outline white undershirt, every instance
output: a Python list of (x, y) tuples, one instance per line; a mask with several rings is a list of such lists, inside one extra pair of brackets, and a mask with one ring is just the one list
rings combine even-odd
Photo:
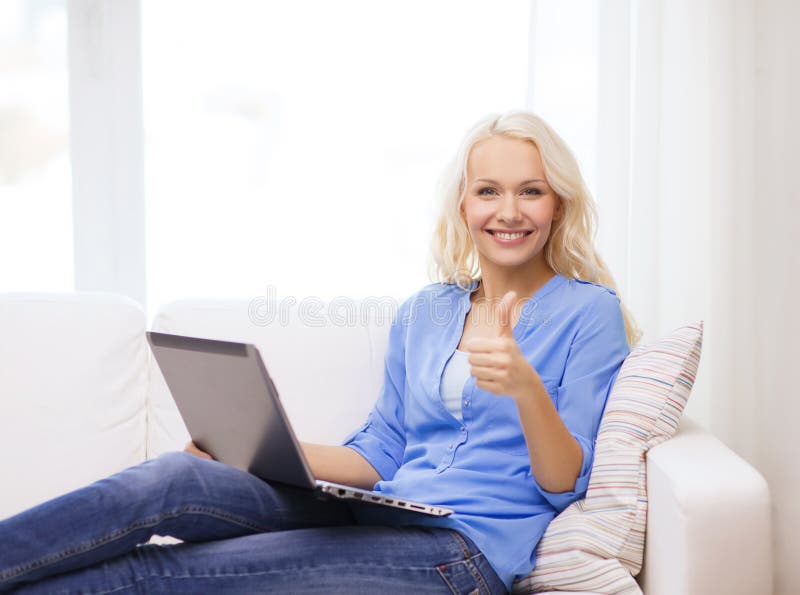
[(440, 388), (441, 397), (447, 410), (458, 419), (462, 421), (462, 408), (461, 401), (463, 388), (470, 375), (470, 365), (468, 359), (469, 353), (456, 349), (454, 353), (448, 361), (445, 367)]

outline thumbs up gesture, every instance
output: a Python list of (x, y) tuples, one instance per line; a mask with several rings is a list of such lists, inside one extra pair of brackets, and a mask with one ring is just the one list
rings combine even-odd
[(470, 353), (468, 360), (471, 365), (471, 374), (476, 377), (476, 386), (498, 396), (508, 396), (516, 400), (528, 396), (538, 380), (538, 374), (521, 352), (513, 333), (513, 327), (511, 321), (512, 311), (516, 298), (516, 292), (509, 290), (494, 307), (491, 321), (496, 331), (494, 337), (473, 337), (464, 344), (464, 350)]

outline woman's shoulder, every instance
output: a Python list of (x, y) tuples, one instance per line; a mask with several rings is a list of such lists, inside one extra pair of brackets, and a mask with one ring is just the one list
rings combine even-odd
[(564, 311), (572, 312), (572, 315), (584, 320), (588, 318), (614, 316), (621, 313), (621, 305), (619, 297), (615, 290), (603, 284), (569, 277), (562, 287), (563, 291), (557, 296), (553, 296), (555, 302), (554, 306)]
[(414, 292), (403, 301), (404, 304), (416, 301), (427, 301), (439, 298), (451, 298), (465, 295), (466, 291), (455, 283), (435, 282), (426, 285)]
[(426, 285), (401, 300), (396, 315), (407, 323), (418, 320), (423, 313), (427, 318), (439, 315), (452, 309), (460, 297), (464, 297), (467, 292), (455, 283), (434, 282)]
[(576, 299), (587, 304), (598, 300), (609, 301), (619, 301), (616, 291), (610, 287), (600, 283), (574, 278), (568, 278), (565, 286), (567, 291)]

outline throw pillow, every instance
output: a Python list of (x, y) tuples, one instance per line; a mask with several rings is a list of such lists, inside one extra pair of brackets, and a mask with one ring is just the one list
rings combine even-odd
[(536, 550), (536, 565), (532, 573), (514, 583), (512, 593), (523, 594), (547, 591), (589, 591), (595, 593), (626, 595), (642, 593), (634, 578), (640, 571), (643, 560), (647, 507), (646, 480), (646, 452), (674, 435), (695, 379), (701, 352), (703, 326), (701, 322), (679, 328), (655, 343), (635, 347), (624, 361), (608, 399), (598, 432), (591, 475), (585, 498), (571, 504), (550, 523)]

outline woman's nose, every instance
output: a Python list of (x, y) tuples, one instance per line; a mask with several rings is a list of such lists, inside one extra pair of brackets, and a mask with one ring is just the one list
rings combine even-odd
[(502, 220), (507, 221), (518, 221), (521, 217), (519, 206), (517, 199), (514, 195), (503, 197), (498, 217)]

